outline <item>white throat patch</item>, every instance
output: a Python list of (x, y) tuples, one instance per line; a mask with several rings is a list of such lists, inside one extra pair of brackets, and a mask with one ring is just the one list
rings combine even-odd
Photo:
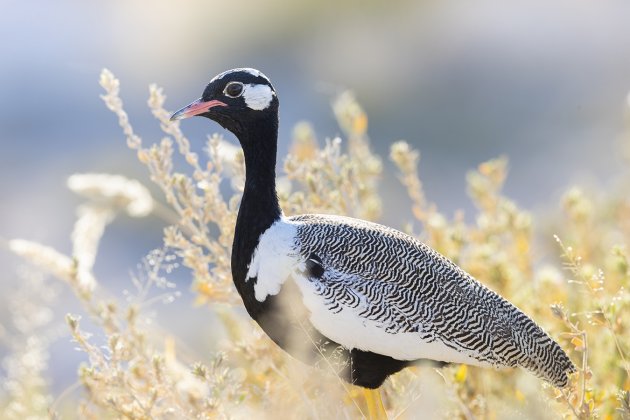
[(263, 84), (246, 84), (242, 95), (246, 104), (250, 109), (257, 110), (263, 110), (269, 107), (273, 99), (275, 93), (270, 86)]

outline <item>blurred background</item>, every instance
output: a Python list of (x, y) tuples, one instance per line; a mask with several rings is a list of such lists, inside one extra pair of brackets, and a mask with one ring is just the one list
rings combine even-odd
[[(280, 156), (286, 153), (293, 126), (302, 119), (313, 123), (320, 140), (340, 134), (329, 105), (333, 95), (343, 88), (352, 89), (368, 114), (372, 147), (386, 162), (381, 188), (384, 205), (383, 222), (400, 228), (410, 217), (408, 200), (387, 159), (389, 144), (403, 138), (422, 151), (420, 173), (429, 200), (450, 216), (456, 209), (472, 210), (466, 195), (465, 174), (482, 161), (504, 154), (510, 158), (510, 173), (505, 192), (524, 208), (544, 214), (555, 208), (564, 190), (576, 182), (594, 189), (608, 189), (622, 165), (620, 140), (627, 134), (627, 93), (630, 88), (630, 3), (623, 1), (568, 0), (511, 2), (497, 0), (459, 1), (345, 1), (332, 5), (319, 1), (240, 1), (236, 2), (111, 0), (107, 2), (2, 0), (0, 18), (0, 197), (0, 238), (26, 238), (70, 253), (70, 234), (80, 200), (65, 188), (66, 177), (76, 172), (121, 173), (150, 185), (144, 168), (128, 148), (114, 116), (102, 104), (98, 79), (101, 68), (109, 68), (122, 82), (122, 97), (135, 129), (147, 144), (163, 137), (146, 104), (149, 83), (158, 83), (168, 95), (166, 109), (175, 110), (198, 97), (208, 80), (225, 69), (242, 66), (258, 68), (272, 79), (281, 100)], [(148, 251), (161, 245), (161, 220), (149, 218), (137, 220), (121, 217), (106, 232), (95, 268), (98, 277), (117, 281), (106, 286), (117, 294), (129, 283), (129, 272)], [(213, 347), (211, 335), (199, 334), (199, 327), (206, 328), (207, 309), (190, 307), (189, 279), (180, 272), (182, 299), (157, 315), (160, 321), (200, 349)], [(67, 356), (68, 339), (62, 335), (52, 348), (50, 376), (54, 389), (61, 390), (74, 381), (79, 352), (74, 360)], [(1, 250), (0, 296), (7, 297), (18, 285), (18, 260)], [(200, 152), (207, 134), (221, 130), (218, 125), (194, 118), (182, 127)], [(59, 314), (80, 310), (72, 297), (62, 292)], [(6, 304), (1, 304), (0, 321), (6, 323)], [(8, 349), (4, 342), (0, 356)]]

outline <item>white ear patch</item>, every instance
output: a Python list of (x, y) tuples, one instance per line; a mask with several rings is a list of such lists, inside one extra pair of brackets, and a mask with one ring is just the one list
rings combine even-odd
[(257, 110), (265, 110), (271, 103), (275, 94), (275, 93), (270, 86), (263, 84), (248, 84), (244, 86), (244, 90), (242, 96), (246, 104), (250, 109)]

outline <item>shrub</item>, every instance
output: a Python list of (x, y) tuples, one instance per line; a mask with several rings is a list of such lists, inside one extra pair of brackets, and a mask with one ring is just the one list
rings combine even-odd
[[(170, 122), (162, 89), (151, 85), (148, 104), (166, 137), (147, 147), (132, 128), (119, 95), (119, 81), (106, 69), (101, 74), (105, 105), (117, 116), (129, 146), (147, 168), (153, 182), (161, 189), (166, 205), (152, 198), (145, 186), (117, 175), (79, 174), (71, 176), (67, 186), (88, 199), (80, 208), (72, 236), (73, 251), (70, 257), (42, 245), (23, 240), (8, 241), (9, 249), (70, 286), (98, 332), (108, 338), (105, 348), (93, 344), (78, 315), (68, 314), (66, 320), (73, 339), (89, 360), (77, 370), (81, 390), (78, 417), (179, 418), (249, 417), (257, 415), (321, 418), (365, 416), (366, 410), (355, 389), (342, 381), (326, 365), (317, 370), (300, 364), (279, 350), (244, 313), (230, 308), (242, 305), (231, 280), (230, 258), (233, 230), (244, 179), (243, 153), (217, 135), (209, 136), (202, 156), (195, 152), (176, 122)], [(625, 189), (595, 196), (575, 187), (566, 192), (556, 222), (541, 235), (560, 258), (553, 264), (536, 264), (532, 216), (501, 193), (508, 166), (507, 158), (489, 160), (467, 175), (468, 192), (477, 209), (473, 222), (467, 222), (460, 211), (450, 220), (427, 199), (417, 172), (421, 154), (402, 140), (391, 145), (390, 157), (411, 200), (414, 221), (402, 228), (442, 253), (522, 309), (559, 341), (579, 368), (566, 389), (559, 391), (521, 370), (498, 371), (457, 365), (439, 370), (412, 367), (388, 379), (381, 392), (390, 418), (412, 418), (419, 412), (428, 417), (500, 418), (517, 415), (538, 418), (614, 416), (630, 418), (630, 366), (627, 359), (630, 332), (630, 270), (626, 251), (630, 234), (630, 200)], [(332, 213), (377, 220), (382, 207), (377, 188), (383, 167), (381, 160), (371, 152), (367, 135), (367, 117), (350, 92), (337, 96), (332, 108), (346, 139), (319, 140), (308, 123), (298, 123), (278, 186), (281, 203), (287, 214)], [(5, 396), (0, 404), (8, 418), (55, 415), (68, 397), (65, 392), (53, 402), (44, 377), (49, 339), (40, 332), (48, 327), (53, 297), (41, 294), (43, 277), (29, 273), (23, 290), (11, 297), (14, 328), (11, 351), (3, 363)], [(153, 212), (171, 223), (164, 231), (164, 248), (150, 252), (133, 279), (137, 292), (124, 302), (108, 296), (92, 271), (102, 233), (121, 211), (138, 218)], [(169, 279), (170, 272), (180, 264), (190, 269), (196, 300), (218, 315), (229, 334), (219, 353), (196, 360), (176, 354), (176, 342), (150, 323), (146, 308), (153, 300), (171, 300), (178, 295)], [(187, 167), (176, 168), (174, 154), (182, 155)]]

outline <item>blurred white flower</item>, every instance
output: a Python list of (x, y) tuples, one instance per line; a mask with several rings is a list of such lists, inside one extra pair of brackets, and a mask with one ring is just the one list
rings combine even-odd
[(557, 268), (551, 265), (543, 265), (536, 273), (536, 280), (544, 285), (546, 284), (563, 285), (566, 281), (561, 271)]
[(93, 290), (96, 284), (92, 271), (95, 261), (99, 243), (106, 226), (115, 218), (115, 212), (111, 208), (88, 204), (78, 207), (78, 218), (75, 223), (71, 237), (73, 248), (72, 255), (76, 262), (76, 274), (79, 287), (83, 290)]
[(69, 189), (78, 194), (88, 198), (96, 202), (111, 206), (114, 208), (123, 208), (131, 217), (143, 217), (149, 214), (153, 209), (153, 200), (147, 188), (139, 182), (119, 175), (87, 173), (89, 174), (75, 174), (69, 177), (67, 181), (67, 185)]
[(114, 219), (114, 213), (111, 209), (90, 205), (79, 206), (78, 213), (78, 218), (76, 222), (71, 236), (73, 247), (73, 256), (82, 267), (90, 269), (94, 266), (98, 245), (106, 226)]
[(214, 155), (224, 169), (226, 176), (231, 180), (230, 184), (234, 191), (242, 191), (245, 183), (244, 172), (244, 156), (241, 148), (227, 141), (220, 136), (214, 136), (209, 139), (208, 148), (210, 156), (213, 154), (210, 148), (215, 148)]
[(8, 245), (10, 250), (17, 255), (23, 258), (34, 265), (50, 273), (57, 277), (65, 280), (69, 282), (73, 282), (75, 277), (75, 265), (72, 259), (67, 256), (60, 253), (54, 249), (31, 241), (20, 239), (8, 240)]
[(242, 153), (242, 149), (240, 147), (233, 144), (227, 141), (220, 137), (217, 149), (220, 160), (229, 167), (233, 166), (234, 164), (238, 162), (238, 155)]

